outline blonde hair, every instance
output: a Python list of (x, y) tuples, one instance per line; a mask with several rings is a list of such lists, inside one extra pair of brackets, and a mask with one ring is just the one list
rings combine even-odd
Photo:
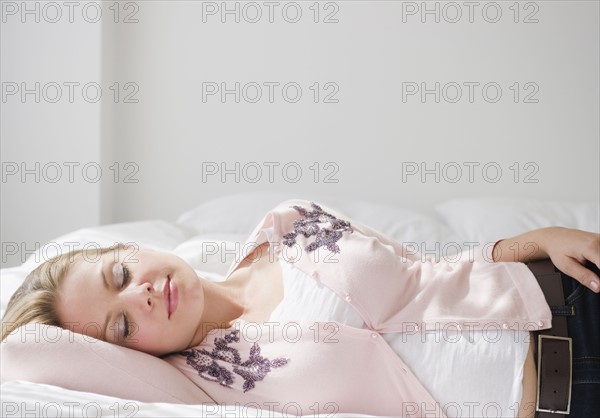
[(4, 341), (6, 337), (19, 327), (30, 323), (34, 323), (61, 327), (61, 323), (57, 313), (58, 293), (63, 280), (75, 261), (85, 257), (91, 250), (96, 251), (97, 256), (116, 250), (127, 248), (126, 244), (118, 243), (113, 246), (101, 248), (75, 250), (52, 258), (46, 261), (29, 273), (21, 285), (11, 297), (8, 304), (2, 320), (2, 329), (0, 341)]

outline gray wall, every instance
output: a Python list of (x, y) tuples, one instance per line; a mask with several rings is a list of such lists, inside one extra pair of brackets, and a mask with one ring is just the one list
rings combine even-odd
[[(81, 16), (81, 6), (70, 24), (67, 8), (63, 10), (63, 21), (51, 23), (57, 13), (45, 5), (49, 2), (4, 2), (0, 4), (2, 14), (0, 22), (0, 67), (2, 86), (0, 122), (2, 173), (1, 192), (1, 221), (2, 267), (20, 264), (36, 247), (68, 231), (100, 223), (100, 183), (108, 173), (98, 176), (97, 167), (104, 168), (100, 153), (102, 117), (101, 106), (107, 91), (103, 86), (101, 70), (102, 32), (100, 25), (86, 22)], [(23, 3), (32, 11), (37, 6), (38, 13), (21, 15)], [(103, 97), (96, 101), (96, 85), (102, 88)], [(23, 96), (24, 89), (33, 92)], [(87, 90), (83, 94), (83, 86), (87, 84)]]
[[(2, 100), (2, 159), (5, 171), (22, 162), (63, 165), (63, 178), (55, 183), (11, 174), (2, 181), (2, 220), (3, 266), (19, 264), (23, 251), (8, 257), (6, 244), (26, 242), (25, 249), (80, 227), (150, 218), (175, 220), (178, 214), (210, 198), (243, 191), (272, 190), (350, 196), (432, 213), (433, 204), (453, 197), (490, 196), (524, 196), (558, 200), (599, 202), (599, 2), (549, 1), (527, 2), (480, 2), (471, 10), (461, 2), (427, 2), (428, 10), (439, 9), (439, 23), (435, 14), (423, 14), (422, 2), (320, 2), (318, 17), (312, 2), (280, 2), (271, 17), (265, 3), (227, 2), (229, 9), (239, 8), (239, 24), (234, 14), (221, 15), (222, 2), (121, 2), (117, 23), (112, 2), (102, 3), (103, 16), (95, 23), (87, 22), (78, 7), (70, 24), (66, 7), (59, 23), (48, 23), (40, 9), (40, 24), (3, 11), (2, 36), (2, 82), (32, 83), (97, 82), (102, 88), (102, 99), (88, 104), (76, 87), (74, 104), (67, 101), (67, 87), (59, 103), (34, 102), (31, 94), (23, 101), (18, 94)], [(98, 183), (84, 179), (80, 168), (90, 161), (104, 170)], [(208, 86), (232, 88), (240, 82), (239, 104), (233, 95), (203, 95)], [(80, 162), (73, 184), (68, 181), (66, 162)], [(420, 95), (423, 87), (433, 90), (439, 82), (439, 94)], [(218, 168), (218, 174), (203, 177), (203, 169)], [(229, 174), (221, 180), (221, 165), (235, 172)], [(94, 7), (89, 7), (85, 18), (94, 20)], [(302, 95), (295, 103), (296, 87), (300, 86)], [(119, 96), (115, 103), (115, 82), (119, 82)], [(255, 101), (257, 86), (261, 87), (262, 97)], [(273, 101), (269, 97), (269, 83), (273, 83)], [(423, 168), (430, 170), (423, 180), (420, 175)], [(303, 15), (293, 24), (298, 8)], [(252, 24), (259, 9), (263, 16)], [(263, 176), (256, 180), (258, 166)]]

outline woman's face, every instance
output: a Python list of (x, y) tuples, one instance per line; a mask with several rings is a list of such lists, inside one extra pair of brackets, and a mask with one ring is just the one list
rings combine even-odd
[[(204, 294), (201, 280), (190, 266), (182, 259), (172, 254), (152, 250), (130, 247), (116, 249), (100, 256), (94, 252), (75, 261), (62, 281), (57, 309), (63, 327), (75, 332), (158, 356), (189, 348), (200, 329), (204, 303)], [(169, 281), (175, 286), (178, 300), (174, 311), (169, 315), (169, 302), (165, 298), (165, 292), (169, 293)]]

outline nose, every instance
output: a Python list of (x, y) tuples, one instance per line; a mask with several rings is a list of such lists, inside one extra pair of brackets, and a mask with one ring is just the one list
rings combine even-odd
[(158, 296), (149, 282), (145, 282), (147, 283), (142, 283), (136, 286), (131, 286), (123, 293), (127, 303), (131, 306), (139, 307), (145, 311), (150, 311), (153, 307), (156, 302), (155, 300)]

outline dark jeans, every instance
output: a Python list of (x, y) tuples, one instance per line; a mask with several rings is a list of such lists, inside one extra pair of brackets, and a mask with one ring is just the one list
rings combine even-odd
[[(572, 338), (573, 360), (573, 373), (571, 407), (569, 415), (555, 415), (559, 417), (563, 416), (580, 418), (597, 417), (600, 411), (600, 294), (595, 293), (571, 277), (561, 273), (565, 298), (565, 304), (574, 307), (574, 316), (567, 316), (568, 335)], [(600, 269), (592, 263), (587, 262), (585, 266), (600, 277)]]

